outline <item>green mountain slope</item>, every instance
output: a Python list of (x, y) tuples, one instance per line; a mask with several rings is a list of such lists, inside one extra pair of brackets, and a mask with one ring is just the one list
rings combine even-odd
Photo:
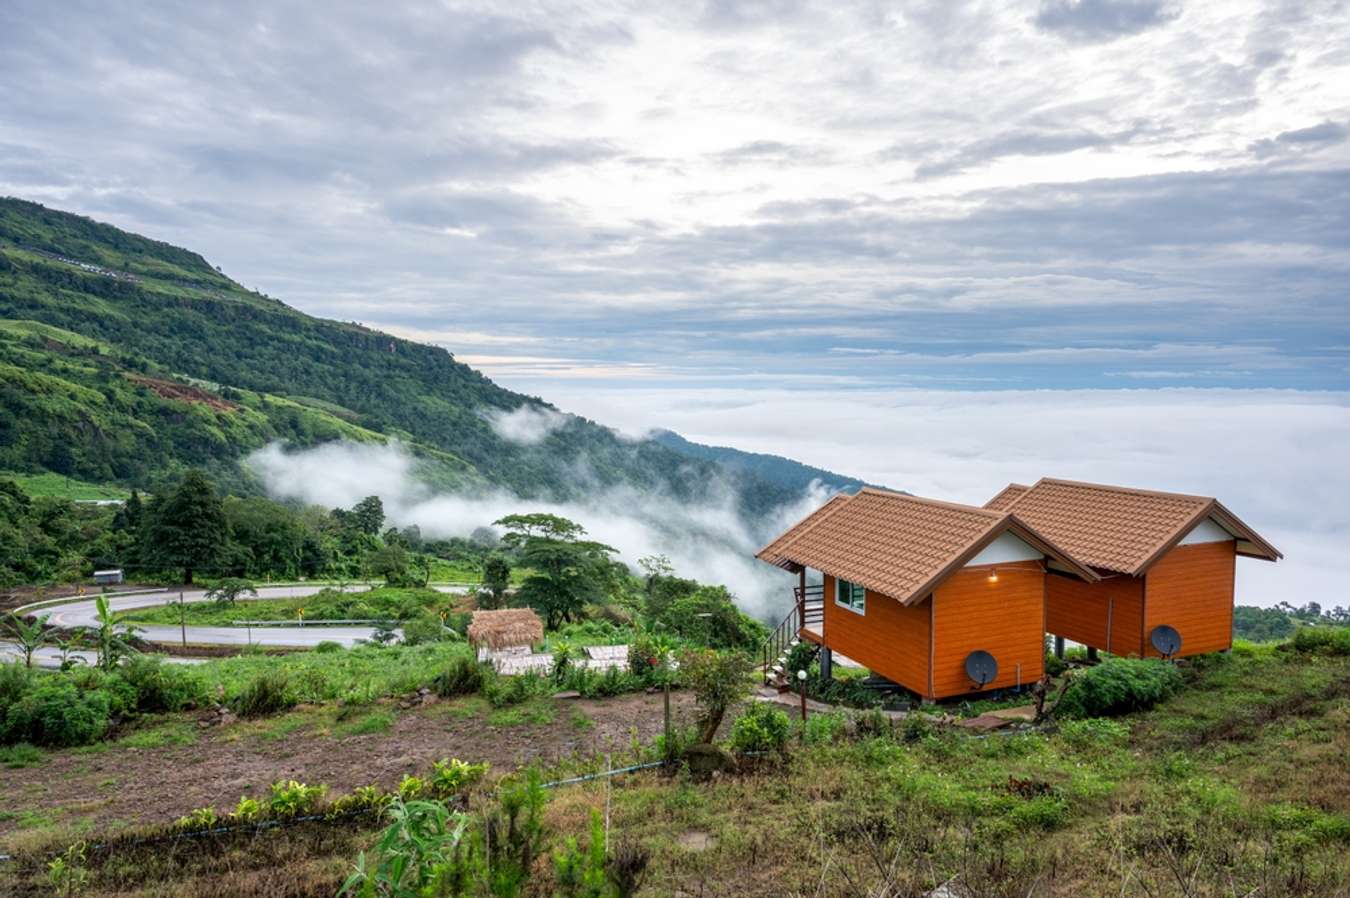
[(422, 460), (425, 477), (440, 487), (497, 486), (527, 497), (574, 498), (587, 491), (623, 484), (693, 501), (732, 483), (747, 514), (758, 514), (796, 497), (800, 490), (742, 467), (725, 468), (714, 459), (694, 457), (652, 440), (632, 442), (589, 420), (567, 416), (543, 440), (529, 445), (505, 439), (493, 428), (492, 418), (527, 405), (552, 413), (543, 401), (504, 389), (443, 351), (351, 324), (314, 318), (232, 282), (195, 253), (22, 200), (0, 198), (0, 470), (59, 473), (83, 480), (141, 486), (187, 465), (204, 465), (237, 490), (250, 488), (237, 460), (273, 439), (303, 447), (337, 439), (365, 441), (401, 440)]

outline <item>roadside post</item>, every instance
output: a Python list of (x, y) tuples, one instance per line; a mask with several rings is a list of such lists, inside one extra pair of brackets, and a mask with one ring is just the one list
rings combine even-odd
[(180, 611), (180, 630), (182, 647), (186, 648), (185, 610), (184, 597), (184, 593), (180, 591), (179, 601)]

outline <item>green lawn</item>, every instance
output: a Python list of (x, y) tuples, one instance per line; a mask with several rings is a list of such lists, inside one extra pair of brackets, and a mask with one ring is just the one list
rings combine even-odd
[(428, 612), (437, 613), (450, 610), (458, 597), (430, 589), (391, 587), (381, 587), (369, 591), (341, 592), (334, 589), (303, 597), (274, 599), (249, 599), (230, 604), (207, 602), (188, 603), (181, 608), (175, 603), (125, 612), (118, 615), (120, 620), (131, 623), (176, 625), (183, 614), (188, 625), (227, 626), (238, 620), (282, 621), (296, 619), (302, 615), (305, 620), (327, 620), (374, 619), (407, 620)]
[(53, 473), (30, 474), (13, 472), (0, 472), (0, 479), (12, 480), (31, 497), (54, 497), (73, 500), (99, 500), (124, 499), (129, 496), (129, 491), (116, 486), (88, 483)]

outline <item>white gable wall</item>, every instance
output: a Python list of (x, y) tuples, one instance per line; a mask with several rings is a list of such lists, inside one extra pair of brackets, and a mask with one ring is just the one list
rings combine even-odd
[(1206, 518), (1198, 524), (1180, 540), (1179, 545), (1185, 545), (1203, 543), (1211, 543), (1231, 540), (1236, 537), (1210, 518)]
[(1004, 532), (968, 562), (966, 567), (1042, 559), (1044, 554), (1010, 532)]

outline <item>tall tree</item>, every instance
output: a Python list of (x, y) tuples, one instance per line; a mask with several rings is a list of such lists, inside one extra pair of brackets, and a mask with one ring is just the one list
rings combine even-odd
[(228, 545), (229, 531), (222, 503), (211, 482), (201, 470), (191, 469), (177, 488), (161, 501), (154, 504), (154, 517), (149, 528), (151, 538), (148, 548), (155, 563), (160, 567), (183, 569), (183, 583), (193, 584), (194, 572), (202, 568), (211, 568), (220, 561)]
[(385, 518), (384, 510), (381, 499), (377, 496), (372, 495), (363, 499), (354, 506), (351, 512), (351, 516), (358, 530), (370, 536), (374, 536), (379, 534)]
[[(483, 590), (480, 594), (479, 607), (486, 608), (500, 608), (506, 591), (509, 585), (511, 568), (508, 560), (499, 553), (493, 553), (483, 562)], [(488, 599), (488, 603), (484, 603), (484, 598)]]

